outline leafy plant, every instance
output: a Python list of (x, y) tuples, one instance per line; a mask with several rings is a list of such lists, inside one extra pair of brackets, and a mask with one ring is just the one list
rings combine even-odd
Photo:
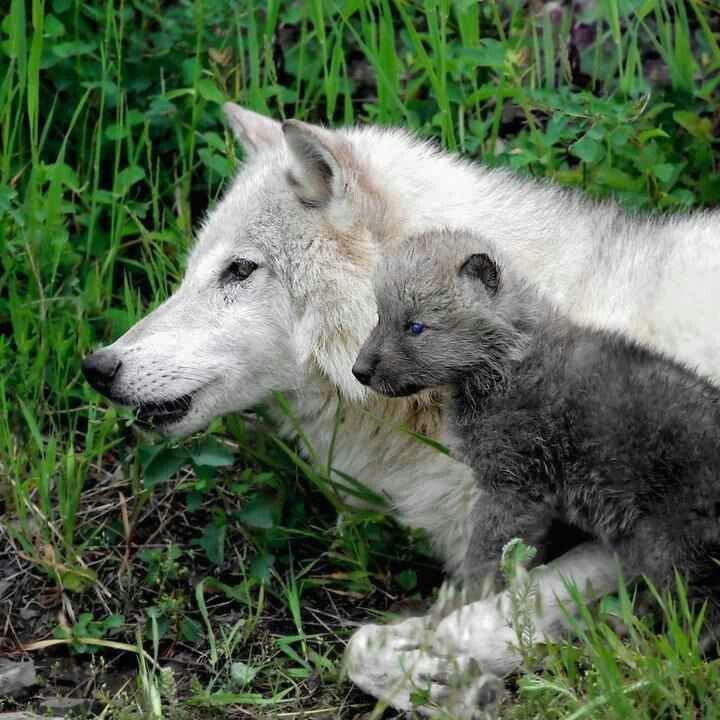
[(515, 538), (506, 544), (503, 549), (501, 561), (501, 571), (506, 583), (510, 597), (511, 607), (511, 623), (516, 635), (518, 649), (523, 659), (524, 667), (530, 671), (538, 665), (537, 632), (536, 634), (535, 618), (539, 609), (537, 602), (537, 582), (532, 573), (527, 571), (527, 567), (536, 555), (536, 548), (524, 544), (521, 539)]
[(87, 644), (86, 639), (102, 640), (109, 636), (117, 635), (122, 629), (125, 623), (123, 615), (113, 614), (101, 620), (95, 620), (93, 613), (82, 613), (78, 617), (76, 622), (71, 625), (60, 624), (54, 629), (53, 635), (56, 639), (71, 640), (71, 649), (77, 653), (96, 653), (102, 645), (96, 644)]

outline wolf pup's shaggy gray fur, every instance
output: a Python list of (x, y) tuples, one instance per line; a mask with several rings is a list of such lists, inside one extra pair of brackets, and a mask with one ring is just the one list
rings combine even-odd
[(444, 240), (432, 233), (408, 243), (381, 265), (375, 286), (380, 320), (359, 354), (354, 371), (360, 381), (387, 396), (403, 396), (425, 388), (448, 385), (451, 389), (450, 433), (458, 439), (458, 457), (472, 467), (488, 496), (474, 508), (473, 534), (464, 569), (465, 579), (479, 579), (496, 571), (503, 546), (517, 536), (541, 549), (551, 520), (559, 518), (581, 528), (612, 548), (630, 575), (643, 573), (657, 584), (667, 584), (675, 567), (685, 575), (695, 597), (720, 600), (720, 512), (720, 390), (686, 368), (614, 333), (580, 328), (547, 304), (529, 283), (503, 264), (494, 245), (467, 233), (446, 233)]

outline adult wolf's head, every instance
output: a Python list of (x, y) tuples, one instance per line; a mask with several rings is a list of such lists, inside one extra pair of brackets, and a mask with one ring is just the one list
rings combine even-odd
[(301, 386), (310, 371), (323, 373), (350, 398), (360, 399), (366, 390), (350, 375), (354, 356), (376, 317), (371, 278), (376, 259), (376, 244), (386, 215), (380, 195), (375, 192), (351, 132), (334, 132), (295, 121), (279, 123), (229, 103), (225, 113), (247, 156), (241, 172), (202, 225), (182, 283), (174, 295), (115, 342), (84, 359), (83, 370), (90, 384), (114, 401), (136, 407), (140, 417), (173, 434), (184, 434), (204, 427), (214, 416), (250, 407), (277, 390), (289, 391)]

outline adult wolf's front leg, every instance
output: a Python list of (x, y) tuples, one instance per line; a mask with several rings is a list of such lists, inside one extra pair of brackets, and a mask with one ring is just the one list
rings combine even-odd
[(449, 711), (457, 720), (474, 720), (487, 717), (487, 711), (492, 711), (502, 696), (504, 690), (502, 680), (493, 674), (484, 672), (471, 657), (459, 655), (452, 657), (436, 654), (433, 650), (434, 634), (430, 616), (415, 618), (391, 625), (366, 625), (359, 629), (350, 640), (346, 655), (346, 662), (350, 677), (356, 685), (388, 706), (403, 710), (415, 709), (423, 715), (431, 717), (441, 715), (441, 710)]
[[(389, 626), (368, 625), (357, 631), (348, 644), (347, 661), (350, 678), (362, 689), (386, 703), (400, 709), (409, 709), (412, 705), (411, 696), (417, 691), (427, 691), (430, 703), (441, 704), (447, 695), (448, 683), (460, 673), (466, 673), (471, 663), (476, 664), (482, 673), (503, 675), (520, 666), (521, 657), (514, 647), (515, 633), (510, 623), (511, 605), (509, 593), (504, 593), (467, 605), (450, 614), (434, 627), (432, 616), (416, 618)], [(588, 597), (595, 597), (614, 590), (618, 579), (616, 560), (607, 548), (595, 543), (587, 543), (576, 548), (549, 564), (531, 571), (537, 583), (540, 612), (534, 621), (539, 638), (552, 638), (565, 629), (562, 605), (569, 607), (571, 602), (566, 583), (571, 581)]]

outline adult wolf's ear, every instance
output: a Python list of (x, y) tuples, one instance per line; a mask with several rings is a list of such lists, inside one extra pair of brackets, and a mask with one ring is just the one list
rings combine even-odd
[(500, 269), (496, 262), (486, 253), (477, 253), (471, 255), (466, 259), (461, 267), (459, 272), (472, 278), (481, 280), (490, 296), (496, 295), (500, 286), (501, 274)]
[(265, 149), (269, 149), (281, 145), (284, 141), (282, 129), (280, 123), (267, 117), (241, 107), (234, 103), (228, 102), (223, 105), (223, 110), (227, 120), (237, 140), (243, 147), (247, 156), (252, 157)]
[(320, 207), (332, 199), (343, 194), (345, 186), (345, 174), (341, 159), (349, 154), (343, 140), (336, 134), (321, 127), (290, 119), (282, 124), (282, 129), (294, 162), (289, 174), (289, 181), (299, 198), (307, 204)]

